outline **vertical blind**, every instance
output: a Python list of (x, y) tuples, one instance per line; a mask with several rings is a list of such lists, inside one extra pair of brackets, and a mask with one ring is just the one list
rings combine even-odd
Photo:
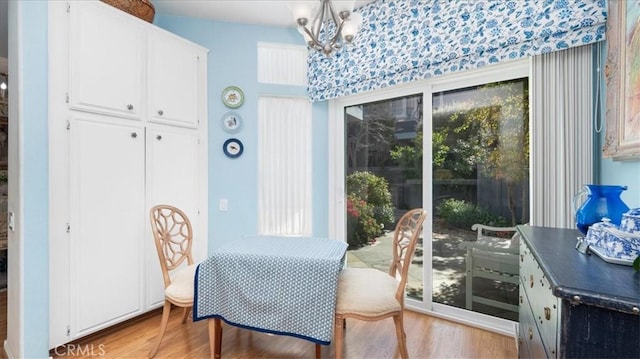
[(312, 107), (308, 99), (301, 98), (263, 97), (258, 99), (258, 200), (259, 232), (263, 235), (289, 235), (312, 236), (312, 187), (311, 142)]
[(531, 85), (532, 90), (531, 103), (532, 171), (531, 191), (533, 198), (531, 224), (536, 225), (563, 228), (575, 228), (575, 221), (572, 200), (574, 195), (593, 180), (593, 100), (592, 83), (593, 77), (592, 54), (592, 45), (587, 45), (533, 57)]

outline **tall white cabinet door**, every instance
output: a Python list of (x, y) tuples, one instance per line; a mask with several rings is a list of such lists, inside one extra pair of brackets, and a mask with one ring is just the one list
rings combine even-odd
[(140, 119), (143, 109), (142, 100), (142, 88), (144, 71), (145, 33), (128, 15), (99, 1), (71, 2), (70, 9), (70, 34), (69, 73), (70, 77), (69, 102), (71, 108), (128, 118)]
[(193, 128), (198, 126), (198, 102), (200, 99), (199, 92), (199, 62), (206, 60), (196, 48), (183, 40), (170, 37), (164, 34), (149, 33), (148, 50), (148, 75), (149, 109), (150, 121)]
[(71, 121), (70, 136), (70, 204), (71, 276), (70, 281), (71, 333), (72, 337), (97, 330), (141, 313), (143, 309), (143, 283), (142, 239), (145, 235), (144, 176), (144, 149), (145, 143), (144, 128), (75, 119)]
[[(196, 131), (182, 131), (164, 126), (160, 129), (147, 128), (147, 178), (148, 208), (160, 204), (168, 204), (177, 207), (185, 212), (192, 224), (194, 232), (193, 255), (202, 258), (202, 253), (198, 253), (197, 249), (205, 245), (207, 239), (198, 237), (200, 222), (198, 207), (198, 176), (199, 141)], [(163, 302), (164, 294), (164, 287), (159, 262), (151, 234), (150, 233), (147, 243), (147, 250), (149, 254), (148, 279), (147, 306), (153, 306)]]

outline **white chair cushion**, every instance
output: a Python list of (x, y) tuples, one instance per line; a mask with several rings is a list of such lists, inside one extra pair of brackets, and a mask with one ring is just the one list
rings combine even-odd
[(171, 279), (171, 283), (165, 290), (165, 296), (173, 302), (184, 304), (192, 303), (194, 296), (194, 281), (197, 264), (193, 264), (175, 271), (170, 275)]
[(395, 296), (399, 283), (396, 279), (381, 271), (370, 268), (345, 268), (340, 274), (338, 281), (338, 287), (336, 309), (336, 313), (341, 314), (355, 314), (372, 317), (387, 314), (401, 310), (401, 304), (396, 300)]

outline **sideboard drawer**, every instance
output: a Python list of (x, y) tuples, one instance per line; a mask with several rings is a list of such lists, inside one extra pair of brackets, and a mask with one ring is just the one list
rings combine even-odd
[(544, 358), (548, 357), (546, 352), (536, 324), (536, 321), (531, 310), (530, 304), (524, 288), (524, 283), (521, 282), (519, 292), (520, 303), (519, 312), (519, 358)]
[(559, 298), (553, 295), (550, 284), (530, 250), (524, 241), (521, 241), (520, 256), (521, 263), (520, 272), (521, 287), (526, 295), (533, 318), (534, 322), (538, 329), (548, 357), (556, 357), (557, 349), (557, 340), (558, 326), (560, 314), (560, 307)]

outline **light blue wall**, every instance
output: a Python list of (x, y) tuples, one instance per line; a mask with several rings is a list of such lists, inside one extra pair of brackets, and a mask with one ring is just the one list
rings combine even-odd
[(600, 165), (601, 170), (600, 175), (600, 184), (623, 185), (628, 186), (628, 190), (623, 192), (621, 199), (631, 208), (640, 208), (640, 161), (628, 162), (616, 161), (600, 158)]
[(49, 266), (48, 231), (48, 106), (47, 29), (48, 19), (47, 2), (41, 1), (21, 1), (20, 26), (22, 51), (20, 71), (22, 87), (22, 103), (20, 116), (23, 131), (21, 160), (22, 166), (23, 226), (22, 239), (24, 247), (23, 268), (23, 301), (24, 315), (23, 319), (24, 341), (23, 354), (25, 358), (48, 358), (49, 304), (49, 289), (48, 270)]
[[(257, 115), (258, 95), (281, 95), (306, 97), (306, 87), (259, 84), (257, 80), (257, 42), (303, 44), (302, 38), (294, 28), (285, 28), (240, 24), (172, 16), (157, 15), (154, 24), (210, 49), (208, 61), (209, 177), (209, 251), (213, 250), (224, 241), (257, 233), (257, 170), (258, 166), (257, 147)], [(328, 148), (327, 103), (313, 104), (313, 236), (326, 237), (328, 232), (328, 168), (327, 164)], [(230, 136), (219, 126), (222, 115), (231, 109), (225, 107), (221, 100), (221, 90), (230, 85), (241, 87), (245, 95), (244, 104), (236, 110), (244, 120), (243, 129), (238, 133)], [(222, 143), (231, 136), (240, 139), (244, 145), (243, 155), (236, 159), (229, 159), (222, 152)], [(228, 199), (228, 211), (222, 212), (218, 210), (219, 199)]]

